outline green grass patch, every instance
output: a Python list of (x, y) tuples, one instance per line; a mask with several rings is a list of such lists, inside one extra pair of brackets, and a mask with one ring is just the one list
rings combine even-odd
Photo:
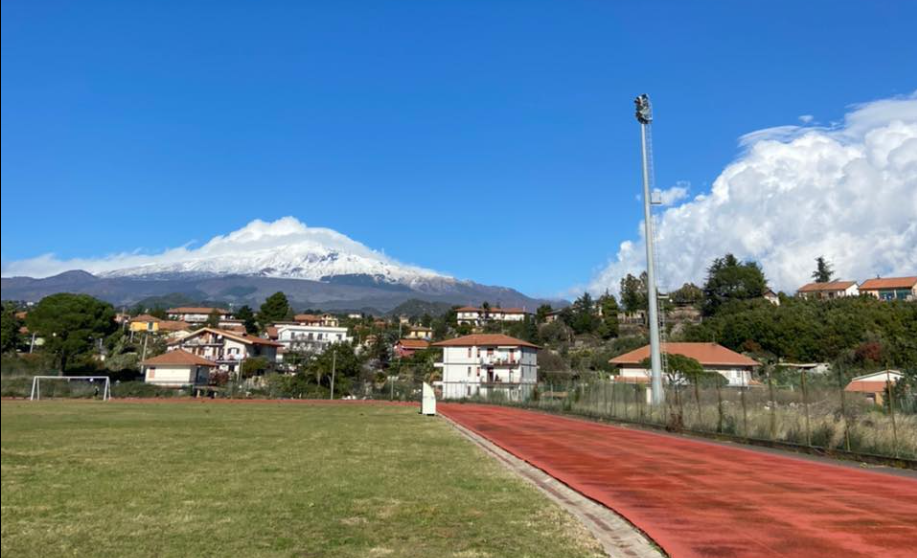
[(361, 557), (365, 556), (444, 557), (601, 556), (599, 546), (575, 520), (458, 435), (442, 419), (419, 416), (414, 408), (365, 405), (142, 403), (51, 401), (34, 402), (2, 401), (2, 556), (68, 556)]

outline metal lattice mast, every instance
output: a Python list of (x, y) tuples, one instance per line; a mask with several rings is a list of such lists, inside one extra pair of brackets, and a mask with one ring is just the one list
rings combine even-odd
[(650, 150), (650, 128), (652, 121), (652, 109), (648, 95), (642, 94), (635, 99), (636, 111), (636, 117), (641, 126), (641, 135), (643, 178), (643, 192), (647, 273), (647, 292), (650, 334), (650, 346), (652, 401), (653, 405), (660, 405), (664, 403), (664, 394), (662, 382), (662, 362), (660, 348), (659, 317), (656, 293), (655, 271), (654, 238), (651, 205), (652, 159)]

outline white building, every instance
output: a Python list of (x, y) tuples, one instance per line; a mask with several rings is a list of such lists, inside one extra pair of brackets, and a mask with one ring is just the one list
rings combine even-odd
[(258, 337), (212, 328), (203, 328), (193, 332), (186, 336), (169, 344), (169, 351), (182, 350), (216, 363), (221, 370), (232, 373), (240, 372), (242, 362), (249, 358), (256, 357), (262, 357), (272, 364), (277, 361), (277, 350), (283, 346), (279, 343)]
[(217, 367), (216, 363), (183, 350), (174, 350), (146, 360), (141, 363), (145, 382), (151, 384), (167, 387), (179, 388), (202, 385), (207, 385), (211, 371)]
[(797, 296), (807, 299), (829, 299), (849, 297), (855, 297), (859, 295), (859, 289), (855, 281), (832, 281), (830, 282), (816, 282), (807, 284), (799, 288), (797, 292)]
[(457, 320), (458, 324), (467, 324), (475, 326), (479, 326), (491, 321), (510, 322), (520, 322), (525, 320), (527, 313), (524, 309), (516, 308), (481, 308), (469, 306), (461, 307), (456, 310)]
[(336, 343), (351, 343), (353, 339), (349, 334), (347, 328), (327, 325), (304, 325), (300, 323), (278, 323), (273, 326), (273, 329), (269, 328), (269, 335), (284, 347), (285, 352), (300, 352), (321, 353), (330, 345)]
[[(731, 387), (748, 387), (751, 383), (753, 370), (759, 366), (759, 362), (714, 343), (686, 343), (662, 343), (661, 348), (664, 353), (681, 355), (697, 360), (707, 372), (715, 372), (723, 376)], [(627, 383), (650, 383), (650, 372), (643, 363), (650, 355), (650, 346), (646, 345), (640, 348), (611, 359), (610, 363), (619, 367), (619, 374), (616, 381)]]
[(442, 380), (443, 398), (452, 399), (502, 392), (512, 398), (521, 399), (529, 396), (537, 383), (537, 352), (540, 347), (531, 343), (501, 334), (475, 334), (435, 343), (431, 346), (443, 348), (443, 361), (435, 365), (442, 369)]
[(170, 320), (183, 321), (190, 324), (202, 324), (207, 322), (211, 315), (215, 311), (219, 314), (221, 322), (231, 318), (231, 312), (224, 309), (208, 307), (178, 307), (169, 309), (166, 312)]

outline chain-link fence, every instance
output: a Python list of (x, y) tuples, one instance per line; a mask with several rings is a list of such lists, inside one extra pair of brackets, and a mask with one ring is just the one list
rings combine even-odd
[(669, 382), (665, 388), (665, 405), (650, 405), (650, 389), (646, 382), (628, 382), (621, 378), (597, 376), (541, 382), (527, 390), (508, 385), (498, 389), (463, 383), (437, 385), (445, 399), (516, 406), (665, 428), (670, 431), (709, 434), (742, 440), (913, 460), (917, 458), (917, 371), (905, 372), (901, 377), (889, 375), (886, 381), (870, 382), (868, 388), (875, 391), (859, 391), (849, 388), (849, 379), (841, 370), (819, 375), (797, 370), (785, 370), (767, 375), (750, 387), (728, 387), (717, 381)]

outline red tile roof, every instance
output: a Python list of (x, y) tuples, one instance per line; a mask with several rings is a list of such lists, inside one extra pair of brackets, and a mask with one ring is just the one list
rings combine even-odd
[(424, 340), (420, 339), (400, 339), (398, 343), (401, 346), (408, 349), (425, 349), (429, 347), (430, 343)]
[(230, 313), (228, 310), (208, 307), (178, 307), (169, 309), (165, 312), (168, 314), (211, 314), (215, 309), (222, 315), (227, 315)]
[(540, 349), (541, 347), (526, 341), (501, 334), (472, 334), (431, 344), (436, 347), (455, 347), (478, 346), (522, 346)]
[(159, 322), (164, 321), (156, 317), (149, 314), (142, 314), (137, 316), (130, 319), (130, 323), (143, 322)]
[[(692, 358), (706, 366), (759, 366), (758, 362), (750, 358), (735, 352), (715, 343), (662, 343), (662, 351), (669, 354), (677, 354)], [(640, 364), (650, 356), (650, 346), (646, 345), (640, 348), (611, 359), (609, 363), (618, 365), (627, 364)]]
[(193, 332), (188, 336), (181, 340), (170, 343), (173, 345), (183, 343), (189, 339), (202, 333), (207, 332), (219, 335), (247, 344), (278, 347), (282, 347), (282, 344), (271, 340), (251, 335), (236, 333), (227, 330), (210, 328), (202, 328)]
[(183, 321), (175, 320), (163, 320), (159, 322), (159, 329), (162, 331), (176, 331), (189, 330), (190, 328), (189, 324)]
[(917, 285), (917, 276), (913, 276), (911, 277), (889, 278), (876, 278), (867, 280), (862, 283), (858, 289), (862, 290), (899, 289), (910, 289)]
[[(845, 391), (849, 392), (870, 393), (882, 393), (886, 390), (887, 381), (861, 381), (852, 381), (845, 387)], [(895, 384), (895, 378), (892, 378), (891, 384)]]
[(843, 291), (852, 286), (856, 285), (856, 281), (832, 281), (830, 282), (816, 282), (807, 284), (799, 288), (797, 292), (811, 292), (834, 291)]
[(144, 366), (174, 366), (193, 365), (215, 367), (216, 363), (204, 358), (183, 350), (174, 350), (146, 360), (140, 364)]

